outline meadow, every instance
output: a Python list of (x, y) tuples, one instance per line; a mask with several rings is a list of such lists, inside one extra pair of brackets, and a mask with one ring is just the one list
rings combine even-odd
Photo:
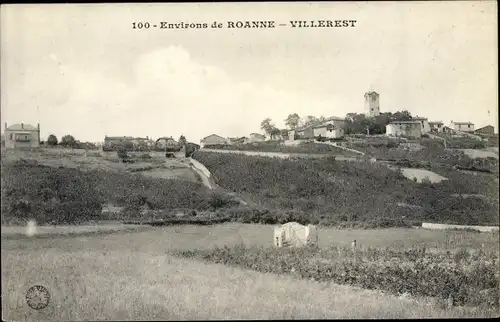
[[(340, 285), (327, 281), (314, 281), (289, 274), (264, 273), (248, 269), (184, 258), (174, 255), (188, 251), (213, 251), (215, 247), (261, 247), (268, 250), (272, 243), (272, 225), (225, 224), (211, 227), (185, 226), (154, 228), (139, 232), (118, 232), (93, 236), (60, 236), (49, 238), (2, 239), (2, 302), (4, 319), (17, 321), (38, 320), (95, 320), (108, 319), (123, 320), (246, 319), (351, 318), (491, 317), (499, 314), (496, 310), (483, 307), (446, 307), (434, 298), (419, 296), (406, 298), (377, 290), (367, 290), (354, 286)], [(465, 247), (479, 248), (484, 244), (485, 251), (497, 249), (498, 235), (458, 231), (437, 232), (418, 229), (359, 230), (340, 230), (325, 228), (320, 230), (320, 249), (345, 245), (355, 238), (360, 246), (387, 247), (398, 249), (421, 246), (440, 252)], [(37, 311), (30, 309), (26, 304), (24, 297), (26, 290), (34, 284), (45, 285), (51, 293), (51, 303), (46, 309)]]

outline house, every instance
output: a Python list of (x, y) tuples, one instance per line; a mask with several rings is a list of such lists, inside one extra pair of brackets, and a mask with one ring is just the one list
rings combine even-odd
[(154, 142), (147, 137), (146, 138), (136, 137), (131, 140), (135, 150), (143, 151), (151, 149), (153, 146), (154, 148)]
[(14, 124), (8, 127), (6, 122), (5, 125), (5, 147), (9, 149), (10, 148), (35, 148), (40, 146), (40, 126), (38, 123), (36, 128), (29, 124), (22, 123), (18, 124)]
[(244, 144), (248, 143), (248, 140), (250, 140), (246, 137), (240, 137), (238, 138), (230, 138), (230, 142), (233, 144)]
[(305, 139), (312, 139), (314, 135), (313, 126), (311, 125), (306, 126), (300, 127), (295, 129), (295, 136), (296, 138)]
[(476, 135), (477, 134), (490, 135), (494, 135), (494, 127), (490, 125), (486, 125), (488, 126), (485, 126), (475, 130)]
[(203, 147), (215, 145), (226, 145), (227, 143), (227, 139), (218, 135), (214, 134), (213, 134), (204, 138), (200, 141), (201, 145), (201, 147)]
[(336, 127), (333, 125), (329, 123), (325, 124), (318, 125), (313, 127), (313, 136), (316, 138), (320, 137), (320, 136), (324, 138), (340, 138), (344, 136), (344, 129), (340, 127)]
[(453, 134), (455, 132), (453, 128), (447, 126), (443, 126), (443, 128), (442, 132), (446, 134)]
[(451, 121), (451, 123), (450, 127), (456, 131), (465, 132), (469, 132), (467, 133), (474, 132), (474, 124), (470, 122), (455, 122)]
[(132, 143), (133, 139), (133, 137), (127, 136), (105, 136), (104, 141), (104, 143), (102, 147), (103, 151), (114, 151), (119, 147), (123, 146), (124, 144), (128, 142)]
[(337, 116), (334, 116), (327, 118), (320, 124), (331, 124), (335, 126), (333, 127), (345, 129), (343, 128), (345, 128), (346, 121), (345, 118), (335, 117)]
[(422, 134), (422, 122), (418, 120), (414, 121), (394, 121), (389, 123), (386, 127), (386, 135), (391, 136), (400, 136), (412, 138), (420, 138)]
[(251, 133), (249, 136), (248, 144), (249, 143), (262, 142), (266, 140), (266, 136), (258, 133)]
[(421, 122), (422, 128), (422, 133), (429, 133), (431, 130), (430, 125), (427, 118), (420, 117), (416, 116), (417, 117), (412, 117), (411, 121), (417, 121)]
[(430, 128), (430, 132), (435, 132), (439, 133), (444, 132), (444, 123), (441, 121), (431, 121), (429, 122), (428, 123)]

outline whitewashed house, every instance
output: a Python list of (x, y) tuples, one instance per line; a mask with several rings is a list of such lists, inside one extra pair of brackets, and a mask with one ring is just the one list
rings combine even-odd
[(430, 129), (431, 132), (443, 133), (445, 127), (443, 122), (441, 121), (432, 121), (428, 122)]
[(427, 118), (420, 117), (416, 116), (411, 119), (413, 121), (419, 121), (421, 124), (421, 130), (422, 134), (427, 133), (429, 133), (431, 130), (431, 128)]
[(469, 132), (473, 133), (474, 131), (474, 124), (470, 122), (455, 122), (451, 121), (451, 123), (450, 127), (456, 131), (465, 132)]
[(422, 134), (422, 121), (415, 121), (398, 121), (390, 122), (386, 127), (386, 136), (401, 136), (411, 138), (420, 138)]
[(330, 123), (327, 123), (319, 125), (313, 127), (313, 136), (316, 138), (321, 137), (329, 139), (336, 138), (342, 138), (344, 135), (344, 129), (340, 127), (336, 127)]

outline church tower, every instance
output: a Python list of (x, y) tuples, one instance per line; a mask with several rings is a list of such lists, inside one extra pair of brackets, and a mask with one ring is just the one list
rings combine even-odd
[(374, 91), (370, 91), (364, 94), (364, 100), (365, 98), (364, 107), (366, 117), (374, 117), (380, 115), (379, 96), (379, 94)]

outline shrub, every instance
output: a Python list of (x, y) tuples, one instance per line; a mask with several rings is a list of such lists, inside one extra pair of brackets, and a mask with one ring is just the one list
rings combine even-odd
[[(230, 154), (225, 154), (197, 151), (192, 156), (208, 168), (220, 186), (230, 191), (250, 195), (261, 204), (263, 208), (280, 210), (280, 214), (275, 215), (278, 223), (288, 211), (295, 211), (302, 214), (303, 218), (307, 218), (307, 223), (338, 224), (344, 221), (380, 223), (384, 225), (388, 222), (400, 225), (407, 224), (400, 222), (402, 216), (406, 216), (407, 220), (448, 220), (455, 224), (490, 224), (498, 222), (498, 196), (497, 182), (492, 178), (471, 177), (455, 172), (443, 173), (449, 180), (436, 184), (426, 182), (419, 184), (406, 179), (400, 171), (394, 171), (379, 163), (338, 161), (332, 163), (328, 158), (307, 160), (301, 159), (291, 160)], [(457, 204), (451, 194), (460, 193), (483, 193), (494, 201), (477, 201)], [(422, 206), (422, 210), (409, 212), (396, 205), (400, 203)], [(376, 219), (389, 220), (384, 222)]]
[(354, 285), (369, 289), (379, 289), (396, 294), (409, 293), (415, 296), (430, 296), (445, 299), (452, 298), (455, 305), (470, 305), (479, 306), (484, 304), (498, 308), (499, 288), (497, 265), (498, 253), (487, 254), (482, 252), (473, 255), (462, 253), (455, 255), (448, 253), (430, 253), (422, 249), (410, 249), (402, 251), (370, 248), (353, 250), (342, 247), (332, 247), (323, 249), (305, 248), (279, 248), (247, 247), (241, 246), (217, 248), (209, 250), (181, 251), (175, 254), (185, 257), (192, 257), (215, 263), (222, 263), (267, 273), (288, 274), (293, 268), (299, 277), (319, 281), (330, 281), (336, 283)]
[(142, 205), (147, 204), (152, 209), (205, 209), (209, 195), (207, 190), (199, 184), (185, 181), (149, 178), (125, 173), (118, 173), (99, 171), (82, 172), (76, 169), (64, 168), (53, 168), (20, 162), (16, 164), (2, 166), (2, 214), (6, 220), (24, 220), (28, 218), (34, 219), (39, 223), (46, 223), (50, 222), (70, 224), (94, 219), (103, 218), (101, 212), (101, 205), (105, 202), (111, 202), (118, 206), (128, 206), (132, 209), (136, 209)]

